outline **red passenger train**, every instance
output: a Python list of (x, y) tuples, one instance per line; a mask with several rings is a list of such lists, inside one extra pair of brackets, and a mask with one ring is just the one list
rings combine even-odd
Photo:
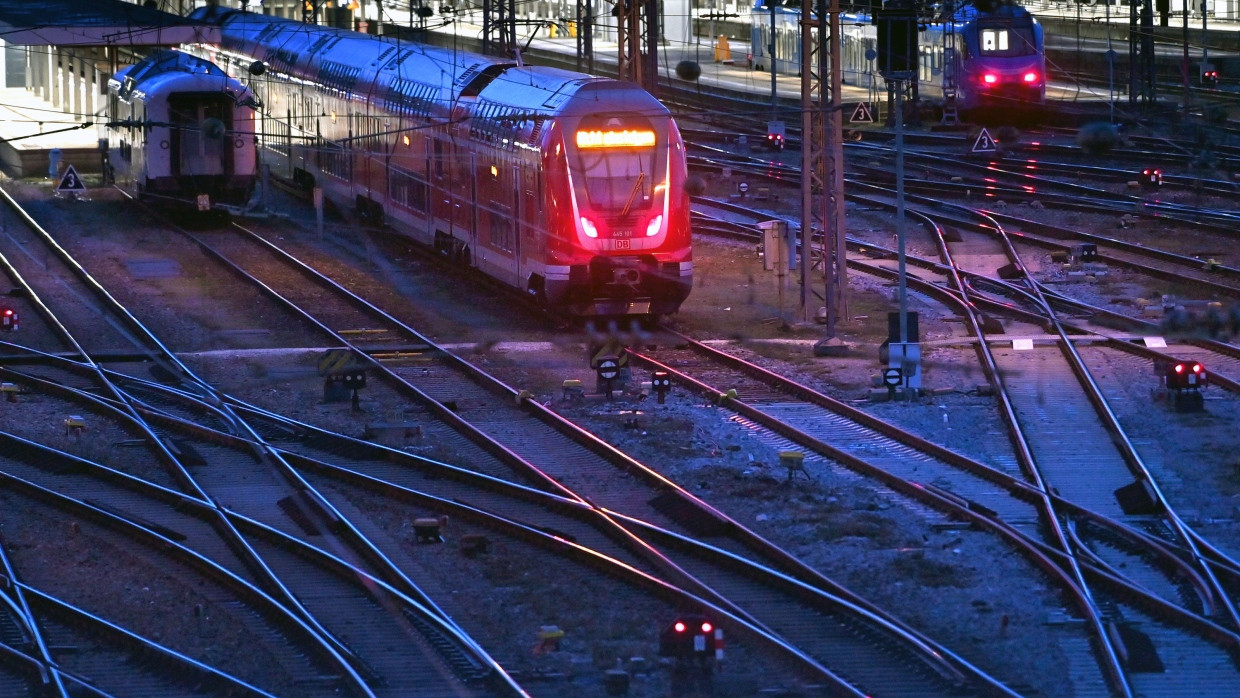
[(692, 273), (687, 172), (682, 138), (667, 108), (638, 86), (615, 80), (238, 11), (202, 7), (191, 16), (221, 26), (221, 45), (202, 48), (231, 74), (263, 72), (251, 85), (263, 104), (259, 126), (273, 172), (308, 186), (318, 186), (337, 204), (354, 207), (361, 217), (383, 224), (531, 296), (554, 312), (574, 317), (657, 316), (675, 312), (691, 291)]

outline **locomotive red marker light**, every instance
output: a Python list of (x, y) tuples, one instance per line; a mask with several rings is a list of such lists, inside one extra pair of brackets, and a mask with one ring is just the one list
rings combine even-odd
[(682, 621), (678, 621), (674, 624), (674, 628), (677, 633), (686, 631), (686, 626)]
[(579, 149), (600, 148), (653, 147), (656, 142), (656, 136), (653, 131), (645, 130), (604, 131), (596, 130), (576, 131), (576, 144)]
[(1177, 374), (1182, 373), (1184, 370), (1184, 365), (1182, 364), (1179, 364), (1175, 365), (1174, 370)]
[(1024, 74), (1023, 78), (1026, 83), (1033, 83), (1037, 82), (1039, 78), (1038, 73), (1031, 71)]
[(994, 74), (988, 73), (984, 75), (982, 79), (984, 83), (990, 85), (998, 83), (998, 76)]
[(702, 633), (710, 633), (712, 630), (712, 625), (708, 622), (702, 622), (701, 629)]

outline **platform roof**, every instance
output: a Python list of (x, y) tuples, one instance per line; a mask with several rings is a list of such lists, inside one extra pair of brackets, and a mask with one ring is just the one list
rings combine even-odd
[(15, 45), (96, 46), (136, 46), (169, 45), (197, 42), (216, 43), (219, 39), (218, 27), (189, 21), (183, 17), (119, 0), (0, 0), (0, 39)]

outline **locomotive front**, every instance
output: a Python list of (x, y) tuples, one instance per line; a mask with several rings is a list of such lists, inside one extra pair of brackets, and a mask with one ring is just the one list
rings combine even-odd
[(552, 248), (548, 259), (559, 273), (548, 275), (546, 292), (550, 304), (566, 308), (570, 314), (588, 316), (665, 315), (676, 311), (688, 295), (692, 285), (692, 262), (684, 145), (678, 130), (667, 109), (644, 91), (623, 83), (601, 82), (585, 86), (572, 100), (574, 106), (559, 117), (545, 166), (551, 189)]
[(168, 203), (187, 204), (201, 209), (222, 205), (239, 208), (247, 203), (255, 185), (257, 167), (253, 117), (255, 103), (248, 89), (210, 62), (180, 51), (162, 50), (121, 71), (109, 81), (108, 125), (109, 163), (122, 184), (129, 185), (142, 197)]
[(1042, 27), (1028, 11), (1018, 6), (1004, 5), (989, 13), (980, 13), (964, 28), (965, 48), (968, 57), (961, 93), (973, 95), (973, 103), (977, 106), (1017, 108), (1031, 104), (1043, 104), (1045, 100), (1046, 82)]

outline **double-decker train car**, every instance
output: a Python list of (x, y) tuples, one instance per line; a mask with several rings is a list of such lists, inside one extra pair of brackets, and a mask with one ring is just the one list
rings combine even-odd
[[(970, 0), (942, 5), (939, 14), (919, 18), (918, 92), (953, 98), (957, 109), (1002, 108), (1020, 109), (1045, 103), (1046, 81), (1043, 29), (1038, 21), (1025, 7), (1003, 0)], [(772, 10), (765, 0), (759, 0), (752, 10), (752, 55), (755, 66), (783, 74), (800, 73), (800, 8), (777, 6)], [(877, 29), (868, 13), (842, 13), (841, 18), (841, 65), (844, 83), (865, 88), (881, 85), (877, 62)], [(770, 48), (772, 23), (775, 29), (775, 54), (772, 60)]]
[(667, 108), (638, 86), (620, 81), (245, 12), (200, 7), (191, 17), (221, 26), (221, 45), (207, 48), (212, 59), (239, 73), (258, 61), (266, 72), (254, 85), (264, 106), (259, 123), (274, 174), (320, 189), (330, 199), (528, 295), (557, 314), (574, 317), (658, 316), (676, 312), (693, 285), (686, 167), (683, 140)]
[(107, 139), (109, 175), (140, 198), (198, 209), (221, 207), (234, 210), (246, 206), (254, 191), (257, 169), (257, 148), (254, 130), (255, 101), (250, 90), (211, 62), (185, 52), (161, 49), (135, 64), (119, 70), (108, 82), (107, 118), (101, 136)]

